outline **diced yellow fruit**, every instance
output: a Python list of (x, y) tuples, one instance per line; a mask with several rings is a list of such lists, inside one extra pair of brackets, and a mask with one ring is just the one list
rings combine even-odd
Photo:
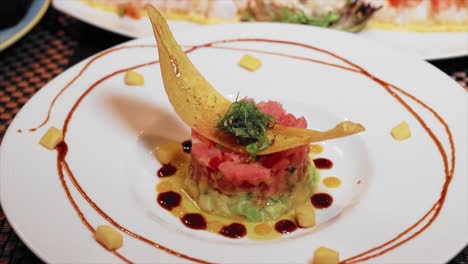
[(391, 132), (392, 137), (397, 140), (403, 140), (407, 139), (411, 137), (411, 132), (409, 126), (406, 122), (403, 121), (392, 129)]
[(101, 225), (97, 227), (95, 234), (95, 239), (106, 248), (109, 250), (115, 250), (121, 247), (122, 247), (123, 241), (123, 236), (117, 231), (112, 227), (107, 225)]
[(40, 140), (40, 145), (50, 150), (53, 150), (63, 139), (63, 132), (59, 129), (55, 127), (50, 127)]
[(130, 71), (132, 70), (128, 71), (127, 71), (125, 75), (125, 84), (130, 85), (135, 85), (140, 86), (144, 85), (144, 76), (134, 71)]
[(254, 71), (261, 67), (262, 64), (260, 60), (250, 55), (246, 54), (241, 59), (239, 65), (244, 68), (250, 71)]
[(313, 264), (338, 264), (339, 262), (339, 252), (336, 251), (332, 249), (325, 247), (320, 247), (315, 250), (314, 255)]
[(295, 208), (295, 214), (296, 220), (299, 226), (305, 228), (314, 226), (316, 222), (315, 219), (315, 209), (313, 205), (309, 202), (307, 202)]
[(156, 150), (156, 157), (161, 164), (166, 164), (177, 161), (183, 159), (184, 154), (182, 145), (181, 144), (177, 142), (172, 141), (157, 147)]

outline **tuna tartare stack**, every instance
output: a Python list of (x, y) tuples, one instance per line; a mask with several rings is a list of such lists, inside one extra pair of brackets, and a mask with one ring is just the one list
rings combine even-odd
[[(309, 145), (301, 146), (270, 154), (253, 157), (247, 153), (240, 153), (221, 146), (192, 130), (192, 137), (191, 162), (188, 176), (185, 182), (185, 188), (193, 200), (197, 202), (200, 208), (211, 213), (230, 217), (239, 216), (245, 218), (249, 221), (265, 221), (274, 219), (289, 211), (297, 205), (306, 201), (312, 193), (314, 185), (312, 180), (316, 171), (309, 157)], [(280, 103), (274, 101), (262, 102), (257, 105), (260, 111), (276, 118), (277, 122), (283, 126), (303, 128), (307, 127), (307, 122), (303, 117), (297, 118), (293, 115), (285, 111)]]

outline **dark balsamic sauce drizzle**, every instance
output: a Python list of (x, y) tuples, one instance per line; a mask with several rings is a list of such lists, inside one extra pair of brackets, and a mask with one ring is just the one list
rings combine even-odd
[(196, 213), (187, 213), (181, 217), (181, 220), (184, 225), (192, 229), (201, 230), (205, 230), (207, 227), (207, 223), (205, 219), (202, 214)]
[(275, 230), (280, 233), (282, 234), (286, 234), (291, 233), (297, 229), (297, 225), (292, 221), (287, 219), (285, 219), (278, 221), (275, 225)]
[(183, 151), (186, 153), (191, 153), (191, 150), (192, 144), (191, 140), (187, 140), (182, 142)]
[(164, 177), (168, 177), (174, 175), (176, 173), (177, 169), (176, 167), (170, 164), (163, 164), (163, 165), (157, 172), (158, 177), (162, 178)]
[[(415, 223), (388, 241), (366, 251), (344, 260), (339, 263), (345, 264), (362, 262), (384, 254), (389, 251), (394, 249), (414, 238), (428, 228), (438, 216), (443, 207), (453, 175), (455, 166), (455, 145), (451, 131), (444, 119), (433, 109), (417, 98), (401, 89), (374, 76), (361, 67), (344, 58), (326, 50), (305, 44), (287, 41), (249, 38), (233, 39), (213, 42), (198, 46), (194, 46), (185, 52), (188, 53), (198, 49), (208, 47), (225, 49), (250, 51), (308, 61), (342, 69), (364, 75), (384, 88), (386, 92), (401, 104), (419, 123), (430, 137), (436, 146), (442, 159), (444, 166), (445, 180), (439, 198), (427, 212)], [(188, 256), (165, 247), (131, 231), (120, 225), (106, 214), (86, 193), (76, 179), (66, 160), (67, 144), (63, 142), (58, 145), (57, 166), (62, 186), (70, 202), (81, 220), (90, 231), (94, 233), (94, 229), (89, 223), (76, 203), (70, 192), (64, 178), (64, 171), (85, 200), (105, 219), (114, 226), (129, 235), (168, 253), (189, 260), (204, 263), (208, 262)], [(279, 53), (238, 48), (214, 46), (214, 45), (233, 42), (261, 42), (282, 44), (301, 47), (321, 52), (346, 63), (349, 67), (303, 57)], [(412, 100), (433, 114), (436, 119), (442, 124), (448, 137), (451, 157), (450, 163), (445, 149), (439, 139), (420, 116), (396, 92), (401, 94)], [(36, 127), (30, 129), (29, 131), (35, 131), (43, 126), (49, 121), (52, 110), (56, 102), (67, 89), (81, 76), (90, 65), (100, 58), (108, 54), (122, 49), (141, 48), (154, 48), (154, 45), (135, 45), (133, 46), (123, 46), (110, 49), (99, 54), (92, 58), (71, 81), (65, 85), (54, 98), (48, 110), (46, 118)], [(71, 109), (63, 125), (63, 134), (65, 139), (69, 124), (76, 110), (82, 101), (97, 85), (114, 76), (129, 70), (155, 64), (157, 60), (113, 72), (98, 80), (80, 96)], [(126, 262), (131, 262), (115, 251), (113, 253)], [(429, 220), (420, 227), (425, 219)]]
[(174, 208), (180, 205), (182, 198), (180, 194), (176, 192), (172, 191), (167, 191), (169, 192), (164, 192), (159, 194), (157, 198), (158, 204), (165, 209), (169, 211), (170, 211)]
[(333, 198), (330, 194), (324, 193), (314, 193), (311, 198), (311, 202), (314, 207), (318, 209), (323, 209), (327, 208), (331, 206), (333, 202)]
[(222, 227), (222, 229), (218, 232), (222, 235), (229, 238), (235, 238), (235, 239), (244, 237), (247, 233), (247, 229), (246, 228), (243, 224), (237, 223), (232, 223), (232, 224)]
[(317, 169), (331, 169), (333, 166), (333, 162), (331, 160), (324, 158), (317, 158), (313, 160), (314, 164)]

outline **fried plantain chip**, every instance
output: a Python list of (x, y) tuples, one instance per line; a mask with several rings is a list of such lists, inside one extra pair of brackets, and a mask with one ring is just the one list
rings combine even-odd
[[(177, 115), (190, 127), (207, 138), (221, 145), (234, 150), (245, 152), (245, 146), (239, 145), (234, 137), (222, 131), (216, 129), (216, 120), (225, 114), (231, 103), (213, 88), (192, 63), (173, 37), (165, 19), (157, 9), (150, 5), (146, 5), (146, 9), (152, 24), (154, 33), (158, 46), (160, 65), (165, 91)], [(277, 124), (272, 128), (268, 130), (268, 137), (274, 141), (270, 147), (257, 154), (261, 155), (268, 154), (315, 142), (348, 136), (365, 130), (364, 126), (348, 121), (340, 123), (334, 128), (323, 132), (306, 129), (281, 126)]]

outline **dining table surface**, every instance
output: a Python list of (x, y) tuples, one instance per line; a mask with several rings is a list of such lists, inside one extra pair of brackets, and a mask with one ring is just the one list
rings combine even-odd
[[(73, 65), (90, 56), (120, 43), (130, 40), (130, 38), (105, 31), (82, 22), (50, 7), (38, 25), (20, 40), (0, 53), (0, 141), (1, 141), (9, 125), (23, 105), (38, 91), (54, 78)], [(21, 240), (12, 228), (0, 206), (0, 264), (7, 263), (43, 263)], [(460, 89), (465, 89), (468, 93), (468, 56), (429, 61), (433, 65), (452, 78), (460, 85)], [(448, 264), (468, 264), (468, 247), (466, 247)], [(461, 112), (468, 109), (460, 109)], [(468, 120), (461, 120), (462, 123)]]

